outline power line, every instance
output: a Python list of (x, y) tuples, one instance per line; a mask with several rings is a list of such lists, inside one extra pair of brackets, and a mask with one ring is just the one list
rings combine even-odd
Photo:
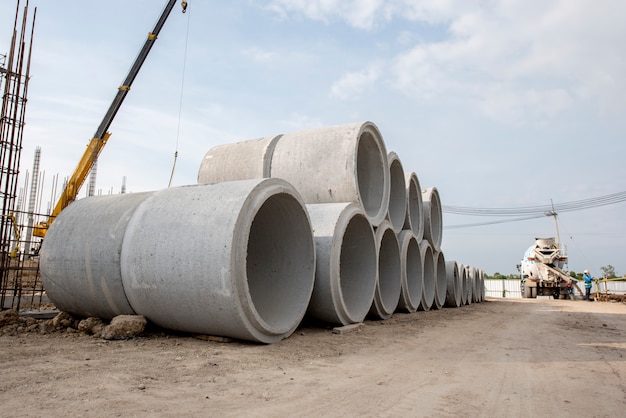
[(503, 208), (476, 208), (456, 206), (442, 206), (442, 212), (451, 214), (473, 216), (481, 216), (516, 217), (515, 219), (501, 219), (493, 221), (445, 226), (444, 229), (455, 229), (496, 224), (527, 220), (539, 218), (546, 216), (554, 216), (560, 212), (567, 212), (605, 206), (620, 203), (626, 201), (626, 192), (621, 192), (603, 196), (558, 204)]
[(550, 215), (554, 212), (564, 212), (580, 210), (610, 205), (620, 203), (626, 201), (626, 192), (621, 192), (608, 195), (592, 198), (551, 205), (544, 205), (506, 208), (477, 208), (457, 206), (442, 206), (442, 212), (451, 214), (475, 216), (517, 216), (515, 217), (536, 215), (536, 217)]

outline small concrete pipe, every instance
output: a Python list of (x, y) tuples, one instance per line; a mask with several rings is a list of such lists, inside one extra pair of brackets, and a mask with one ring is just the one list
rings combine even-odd
[(465, 267), (466, 275), (466, 304), (468, 305), (472, 304), (473, 300), (474, 277), (474, 268), (470, 266), (466, 265)]
[(281, 135), (257, 139), (216, 146), (208, 151), (205, 155), (201, 163), (198, 173), (198, 184), (206, 184), (229, 181), (266, 178), (270, 177), (270, 168), (272, 155), (274, 147)]
[(424, 227), (423, 202), (422, 197), (422, 190), (415, 172), (405, 173), (405, 182), (407, 190), (407, 211), (403, 229), (411, 229), (417, 241), (419, 242), (423, 239)]
[(433, 261), (435, 269), (435, 294), (434, 305), (437, 309), (441, 309), (444, 305), (446, 300), (447, 288), (446, 262), (444, 255), (442, 251), (433, 251)]
[(480, 296), (479, 294), (480, 284), (479, 269), (475, 267), (473, 269), (472, 294), (472, 300), (475, 304), (476, 303), (480, 302)]
[(410, 313), (416, 312), (421, 301), (423, 289), (423, 268), (422, 259), (418, 242), (413, 234), (411, 230), (404, 230), (399, 233), (398, 238), (400, 248), (401, 264), (401, 293), (398, 306), (398, 310)]
[(434, 187), (432, 187), (423, 189), (422, 194), (424, 214), (424, 239), (430, 243), (434, 251), (439, 251), (441, 247), (442, 235), (442, 209), (438, 190)]
[(362, 322), (371, 307), (375, 293), (378, 262), (374, 232), (361, 207), (355, 203), (332, 203), (328, 204), (311, 204), (306, 206), (311, 220), (316, 251), (316, 261), (315, 284), (307, 312), (307, 316), (326, 322), (342, 325)]
[(459, 275), (461, 278), (461, 306), (467, 305), (468, 287), (468, 282), (467, 273), (466, 269), (464, 265), (459, 263), (458, 266), (459, 271)]
[(461, 294), (463, 286), (462, 282), (463, 278), (459, 270), (459, 264), (455, 261), (446, 261), (445, 265), (446, 269), (447, 287), (445, 306), (448, 307), (460, 307), (462, 300), (462, 294)]
[(403, 229), (407, 214), (407, 187), (406, 187), (404, 170), (398, 155), (394, 152), (388, 153), (388, 162), (390, 173), (390, 196), (387, 215), (387, 218), (390, 222), (394, 232), (398, 233)]
[(485, 294), (484, 277), (484, 271), (481, 269), (477, 269), (477, 302), (480, 302), (479, 303), (484, 301)]
[(419, 245), (420, 253), (423, 269), (423, 288), (422, 297), (420, 302), (419, 309), (426, 311), (430, 310), (435, 301), (435, 288), (436, 274), (432, 248), (430, 244), (426, 240), (422, 240)]
[(161, 327), (195, 333), (226, 336), (265, 343), (277, 342), (291, 334), (299, 324), (306, 311), (314, 284), (315, 250), (310, 221), (301, 198), (293, 186), (281, 179), (256, 179), (197, 186), (170, 188), (155, 192), (138, 207), (128, 224), (121, 255), (123, 285), (130, 303), (135, 311)]
[(40, 267), (42, 282), (48, 296), (59, 310), (85, 317), (91, 316), (109, 320), (118, 315), (136, 314), (126, 298), (121, 275), (120, 255), (127, 224), (140, 203), (149, 197), (151, 193), (132, 193), (79, 199), (64, 209), (50, 226), (40, 252)]
[(388, 221), (383, 221), (375, 232), (375, 238), (378, 257), (378, 271), (376, 285), (373, 302), (369, 312), (370, 316), (379, 319), (389, 319), (395, 311), (398, 305), (401, 291), (401, 260), (398, 239), (391, 226)]

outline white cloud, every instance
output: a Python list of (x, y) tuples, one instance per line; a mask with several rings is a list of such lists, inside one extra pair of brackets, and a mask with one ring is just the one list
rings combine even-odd
[(358, 72), (350, 72), (345, 74), (331, 86), (331, 96), (344, 100), (353, 99), (357, 99), (366, 90), (379, 79), (379, 71), (377, 66), (373, 65), (368, 68)]
[(255, 61), (262, 62), (269, 62), (275, 59), (277, 55), (273, 52), (256, 47), (252, 47), (246, 49), (242, 51), (245, 56), (249, 57)]
[[(296, 15), (323, 22), (344, 21), (347, 25), (360, 30), (371, 30), (395, 20), (447, 26), (448, 38), (435, 42), (419, 41), (403, 51), (398, 51), (392, 64), (391, 83), (397, 90), (421, 100), (452, 100), (482, 110), (487, 116), (505, 121), (524, 121), (557, 117), (562, 111), (585, 102), (602, 113), (621, 113), (626, 106), (626, 56), (623, 52), (622, 42), (626, 37), (626, 3), (611, 2), (611, 7), (581, 0), (552, 0), (529, 5), (523, 0), (481, 1), (437, 0), (346, 1), (333, 0), (271, 0), (267, 6), (285, 18)], [(372, 75), (371, 70), (347, 74), (332, 86), (332, 96), (343, 98), (356, 94), (374, 78), (384, 78), (385, 74)], [(411, 36), (404, 27), (397, 37), (399, 47), (406, 47), (408, 40), (422, 38)], [(505, 106), (499, 113), (498, 106)]]

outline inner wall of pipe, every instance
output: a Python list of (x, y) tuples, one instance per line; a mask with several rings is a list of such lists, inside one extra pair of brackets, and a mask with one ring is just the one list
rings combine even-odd
[(433, 257), (435, 266), (436, 278), (436, 300), (435, 300), (437, 308), (440, 308), (444, 305), (446, 296), (447, 288), (447, 279), (445, 262), (445, 258), (443, 252), (439, 251), (433, 253)]
[(341, 244), (340, 263), (340, 285), (344, 303), (351, 318), (364, 318), (371, 306), (376, 282), (377, 258), (375, 244), (371, 227), (365, 216), (357, 215), (350, 220), (345, 230)]
[(406, 247), (405, 265), (406, 275), (406, 292), (408, 293), (403, 296), (405, 300), (405, 309), (410, 312), (416, 311), (422, 298), (424, 274), (419, 245), (417, 241), (410, 231), (402, 231), (400, 235), (402, 248)]
[(424, 226), (423, 210), (422, 191), (416, 174), (414, 172), (405, 174), (405, 181), (407, 188), (407, 210), (404, 229), (411, 229), (413, 232), (418, 242), (423, 238)]
[(357, 152), (357, 174), (358, 190), (364, 210), (370, 218), (374, 218), (381, 210), (381, 204), (385, 201), (384, 194), (390, 192), (385, 187), (385, 179), (388, 175), (384, 172), (386, 167), (382, 159), (387, 157), (379, 147), (378, 143), (371, 132), (365, 131), (359, 137)]
[(390, 197), (388, 211), (389, 220), (395, 232), (399, 232), (403, 227), (406, 215), (407, 207), (407, 191), (404, 176), (404, 171), (400, 161), (395, 153), (390, 153), (389, 161), (390, 179)]
[(314, 243), (307, 214), (298, 201), (289, 194), (276, 194), (267, 199), (259, 209), (253, 220), (248, 239), (246, 269), (249, 292), (254, 307), (262, 319), (274, 329), (285, 329), (301, 316), (309, 303), (312, 287), (315, 264)]
[(401, 289), (401, 274), (400, 255), (398, 242), (393, 230), (387, 229), (383, 235), (380, 246), (379, 255), (379, 287), (381, 299), (386, 312), (393, 313), (398, 303)]
[(421, 242), (424, 247), (422, 254), (424, 279), (423, 288), (422, 308), (426, 310), (430, 309), (434, 301), (435, 293), (435, 268), (431, 246), (426, 242)]

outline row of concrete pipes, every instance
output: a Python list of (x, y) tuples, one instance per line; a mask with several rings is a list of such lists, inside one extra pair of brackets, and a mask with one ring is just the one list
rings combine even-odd
[(59, 309), (83, 317), (95, 316), (106, 320), (122, 314), (141, 314), (157, 326), (185, 332), (223, 336), (266, 343), (277, 342), (293, 333), (306, 315), (331, 324), (344, 325), (361, 322), (367, 318), (386, 320), (395, 313), (459, 306), (484, 300), (483, 270), (446, 260), (441, 250), (442, 214), (438, 191), (435, 187), (421, 189), (416, 173), (405, 173), (398, 155), (387, 151), (379, 129), (370, 121), (285, 134), (218, 146), (206, 152), (198, 173), (198, 184), (149, 192), (84, 198), (68, 206), (51, 226), (41, 250), (41, 275), (47, 294)]

